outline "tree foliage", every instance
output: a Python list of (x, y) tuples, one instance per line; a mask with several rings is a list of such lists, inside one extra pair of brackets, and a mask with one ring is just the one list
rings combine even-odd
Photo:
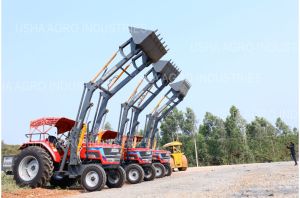
[(226, 130), (224, 121), (220, 118), (208, 112), (206, 112), (206, 113), (203, 120), (203, 124), (200, 125), (199, 129), (199, 133), (201, 144), (199, 141), (199, 145), (204, 143), (206, 145), (205, 150), (207, 154), (206, 157), (205, 157), (209, 164), (216, 164), (214, 165), (223, 164), (226, 160), (225, 161), (226, 140)]
[(108, 122), (106, 122), (104, 126), (104, 129), (107, 130), (112, 130), (112, 127), (110, 123)]
[(161, 124), (161, 135), (162, 135), (160, 143), (162, 145), (175, 140), (177, 139), (179, 131), (182, 127), (184, 118), (183, 112), (178, 110), (175, 108), (171, 114), (165, 118), (163, 122)]
[(296, 151), (298, 151), (298, 139), (299, 133), (297, 128), (290, 128), (281, 118), (277, 118), (274, 126), (266, 119), (262, 117), (257, 117), (248, 124), (236, 106), (232, 106), (229, 111), (229, 115), (224, 120), (221, 118), (209, 112), (206, 113), (197, 130), (197, 120), (192, 108), (188, 108), (184, 111), (180, 111), (176, 109), (165, 119), (161, 122), (161, 132), (158, 138), (160, 145), (176, 140), (183, 142), (183, 150), (188, 159), (191, 166), (196, 164), (194, 142), (195, 138), (197, 143), (198, 160), (200, 165), (211, 165), (232, 164), (258, 162), (265, 162), (290, 160), (289, 150), (285, 147), (290, 141), (294, 142), (296, 146)]

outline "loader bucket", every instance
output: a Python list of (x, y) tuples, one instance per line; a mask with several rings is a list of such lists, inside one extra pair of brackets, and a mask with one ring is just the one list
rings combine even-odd
[(142, 29), (140, 28), (129, 27), (129, 30), (132, 36), (133, 40), (134, 43), (140, 47), (151, 60), (152, 62), (156, 62), (163, 56), (167, 53), (167, 51), (154, 31)]
[(153, 64), (153, 69), (154, 67), (155, 72), (160, 73), (162, 75), (162, 79), (167, 82), (169, 83), (174, 81), (177, 76), (178, 76), (180, 72), (178, 68), (171, 63), (170, 61), (161, 60)]
[(186, 95), (191, 86), (189, 82), (187, 80), (183, 80), (175, 83), (170, 84), (171, 88), (172, 89), (177, 92), (179, 92), (179, 97), (184, 98)]

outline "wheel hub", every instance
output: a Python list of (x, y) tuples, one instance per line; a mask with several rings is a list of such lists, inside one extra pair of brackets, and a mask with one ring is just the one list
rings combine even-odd
[(32, 180), (37, 176), (39, 168), (39, 164), (37, 160), (34, 156), (27, 156), (23, 158), (19, 165), (18, 170), (20, 178), (25, 181), (30, 181)]
[(87, 185), (91, 187), (95, 187), (98, 183), (100, 179), (98, 174), (94, 171), (91, 171), (87, 173), (85, 180)]
[(133, 170), (130, 170), (128, 175), (130, 180), (135, 181), (138, 179), (139, 174), (137, 170), (135, 169), (131, 169)]
[(160, 176), (162, 173), (162, 171), (160, 167), (156, 167), (155, 170), (156, 168), (156, 176)]
[(145, 177), (148, 178), (152, 176), (152, 170), (151, 172), (150, 168), (146, 168), (145, 171)]

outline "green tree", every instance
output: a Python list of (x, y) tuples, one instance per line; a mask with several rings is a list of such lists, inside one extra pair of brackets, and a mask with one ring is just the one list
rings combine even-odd
[(295, 134), (299, 133), (298, 129), (295, 127), (293, 129), (293, 133)]
[(276, 119), (276, 123), (275, 123), (278, 135), (286, 135), (290, 133), (291, 133), (291, 131), (288, 125), (279, 117)]
[(290, 160), (289, 148), (286, 147), (289, 142), (294, 142), (296, 151), (298, 154), (298, 143), (299, 133), (297, 128), (291, 128), (280, 118), (276, 119), (275, 127), (266, 119), (262, 117), (256, 117), (248, 125), (235, 106), (231, 106), (230, 112), (225, 121), (209, 112), (206, 113), (201, 124), (199, 126), (198, 133), (192, 133), (196, 128), (196, 116), (191, 108), (187, 108), (185, 112), (174, 110), (161, 124), (161, 136), (157, 137), (161, 145), (177, 139), (183, 143), (183, 151), (188, 159), (190, 166), (196, 166), (194, 142), (194, 137), (196, 138), (197, 144), (198, 159), (200, 166), (208, 165), (229, 164), (253, 162), (279, 161)]
[(172, 113), (169, 114), (162, 122), (160, 127), (161, 131), (161, 142), (160, 140), (161, 145), (163, 145), (169, 142), (176, 140), (178, 137), (178, 133), (177, 133), (182, 127), (183, 122), (184, 118), (183, 112), (178, 110), (175, 108)]
[(205, 165), (209, 165), (210, 164), (209, 162), (210, 156), (208, 154), (207, 147), (206, 143), (205, 138), (200, 131), (201, 130), (199, 126), (199, 133), (197, 135), (197, 141), (198, 153), (198, 157), (200, 166), (203, 165), (201, 166)]
[(225, 157), (226, 149), (226, 131), (224, 121), (220, 118), (208, 112), (207, 111), (204, 117), (203, 122), (203, 123), (200, 127), (199, 132), (203, 137), (205, 141), (206, 146), (207, 154), (206, 156), (209, 163), (210, 164), (216, 165), (223, 164), (227, 162)]
[(112, 127), (110, 123), (108, 122), (106, 122), (104, 126), (104, 129), (107, 130), (112, 130)]
[(196, 161), (195, 152), (194, 141), (192, 136), (184, 134), (180, 134), (179, 137), (179, 141), (182, 142), (182, 150), (186, 156), (188, 160), (189, 166), (196, 166)]
[(247, 134), (248, 144), (256, 162), (261, 162), (272, 161), (277, 158), (277, 154), (278, 152), (276, 148), (276, 130), (274, 126), (264, 118), (262, 117), (255, 117), (255, 119), (251, 123), (247, 125)]
[(298, 139), (299, 135), (298, 133), (298, 129), (294, 127), (292, 131), (289, 126), (288, 126), (280, 117), (276, 119), (276, 124), (275, 122), (277, 133), (277, 144), (278, 156), (279, 160), (290, 160), (290, 155), (289, 151), (286, 147), (289, 142), (293, 142), (295, 145), (295, 149), (297, 153), (298, 151)]
[(240, 114), (239, 110), (234, 106), (233, 105), (230, 109), (230, 114), (226, 119), (225, 123), (225, 127), (227, 135), (226, 148), (227, 146), (227, 161), (230, 163), (242, 163), (249, 162), (253, 161), (253, 157), (250, 152), (249, 148), (247, 144), (246, 131), (246, 121), (242, 117)]
[(186, 108), (186, 110), (184, 114), (183, 125), (182, 123), (181, 128), (182, 134), (179, 136), (179, 140), (183, 143), (183, 149), (185, 153), (189, 160), (189, 164), (191, 165), (195, 165), (197, 164), (196, 160), (196, 156), (195, 143), (197, 144), (197, 140), (196, 123), (197, 123), (196, 116), (195, 114), (191, 108)]
[(193, 135), (191, 134), (195, 133), (196, 125), (196, 116), (192, 109), (190, 108), (186, 108), (186, 112), (184, 114), (183, 123), (181, 125), (182, 130), (184, 134), (189, 135)]

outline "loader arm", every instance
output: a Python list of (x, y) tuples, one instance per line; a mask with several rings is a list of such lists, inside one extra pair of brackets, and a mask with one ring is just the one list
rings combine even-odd
[(146, 147), (151, 148), (153, 148), (155, 136), (157, 134), (158, 130), (158, 123), (168, 115), (169, 115), (171, 111), (172, 113), (172, 110), (183, 100), (178, 100), (178, 102), (174, 103), (166, 110), (164, 112), (161, 116), (155, 118), (155, 116), (153, 119), (154, 121), (151, 132), (149, 133), (149, 137), (151, 134), (150, 141), (148, 141), (147, 140), (147, 136), (146, 139), (147, 142), (145, 144), (145, 145), (149, 142), (149, 146)]
[[(127, 138), (127, 147), (132, 145), (132, 140), (136, 130), (138, 124), (138, 119), (139, 115), (143, 110), (162, 90), (180, 74), (179, 70), (169, 61), (159, 61), (153, 64), (153, 68), (150, 69), (145, 75), (144, 79), (148, 82), (142, 90), (137, 93), (137, 89), (135, 89), (133, 93), (130, 97), (128, 101), (122, 104), (120, 114), (119, 125), (118, 129), (119, 133), (116, 141), (118, 144), (122, 144), (122, 138), (126, 130), (126, 125), (129, 124), (129, 134)], [(132, 110), (132, 114), (130, 119), (128, 119), (128, 114), (130, 109)], [(147, 94), (152, 94), (148, 97), (146, 97)], [(151, 75), (154, 77), (150, 80)], [(161, 80), (161, 84), (157, 83)], [(151, 89), (155, 89), (154, 91)]]
[[(71, 131), (70, 140), (66, 150), (67, 151), (70, 146), (70, 160), (69, 165), (77, 165), (81, 163), (80, 159), (76, 152), (77, 150), (80, 137), (80, 133), (88, 111), (93, 105), (91, 102), (94, 92), (99, 89), (100, 91), (100, 95), (95, 116), (94, 118), (92, 130), (95, 132), (99, 128), (102, 118), (105, 113), (108, 100), (134, 77), (147, 66), (161, 58), (167, 52), (160, 40), (153, 31), (130, 27), (129, 29), (132, 37), (120, 46), (117, 52), (113, 54), (112, 58), (99, 70), (90, 82), (84, 84), (84, 88), (81, 99), (77, 115), (75, 124)], [(126, 73), (128, 76), (111, 90), (111, 91), (103, 85), (111, 81), (113, 77), (119, 70), (122, 73)], [(122, 59), (109, 69), (108, 67), (115, 58), (118, 52), (122, 58)], [(126, 68), (128, 68), (128, 62), (134, 66), (135, 70), (131, 73), (126, 72)], [(60, 170), (62, 170), (66, 162), (67, 152), (66, 151), (61, 165)], [(142, 59), (142, 63), (139, 67), (136, 63), (138, 59)], [(125, 55), (125, 48), (129, 48), (129, 52)], [(100, 73), (102, 75), (99, 79)]]
[[(158, 123), (163, 119), (183, 100), (187, 93), (190, 88), (190, 84), (185, 80), (170, 84), (170, 89), (165, 95), (159, 102), (154, 109), (151, 114), (148, 114), (146, 118), (145, 129), (144, 136), (141, 142), (141, 146), (145, 148), (152, 148), (154, 143), (154, 139), (156, 134), (158, 130)], [(167, 99), (167, 100), (163, 105), (163, 106), (159, 108), (160, 104), (161, 104), (163, 99)]]

